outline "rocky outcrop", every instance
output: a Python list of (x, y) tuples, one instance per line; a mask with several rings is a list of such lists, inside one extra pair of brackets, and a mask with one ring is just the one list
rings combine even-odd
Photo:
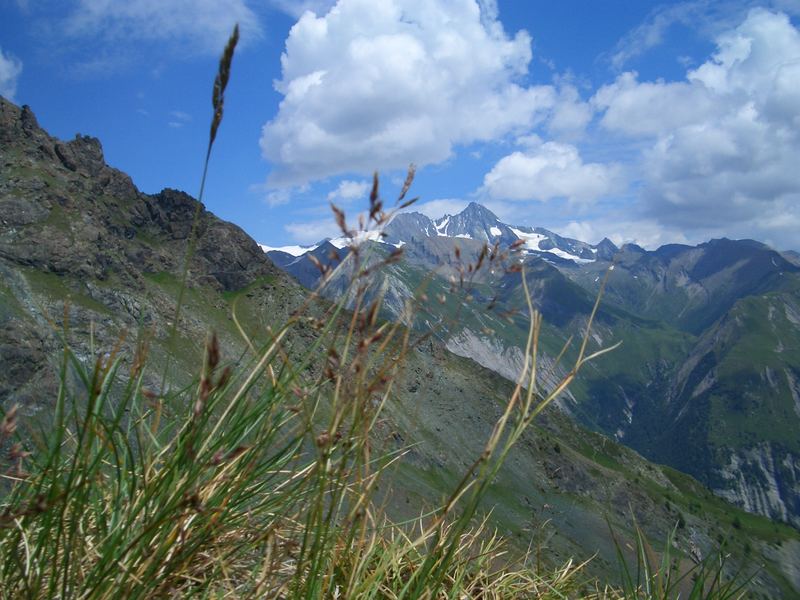
[[(275, 291), (286, 279), (264, 255), (256, 243), (238, 227), (217, 218), (189, 195), (169, 188), (154, 196), (139, 192), (128, 175), (107, 165), (99, 139), (80, 135), (65, 143), (43, 132), (29, 107), (18, 107), (0, 97), (0, 353), (0, 403), (21, 402), (30, 412), (47, 405), (55, 392), (58, 357), (65, 340), (91, 364), (90, 338), (99, 346), (113, 346), (122, 336), (129, 350), (143, 331), (155, 331), (154, 352), (164, 355), (167, 332), (175, 313), (175, 297), (195, 217), (196, 248), (188, 270), (188, 287), (234, 293), (258, 282)], [(188, 335), (186, 357), (197, 355), (211, 321), (197, 309), (227, 311), (219, 297), (208, 297), (208, 305), (186, 308), (181, 320)], [(225, 343), (235, 340), (218, 325)], [(267, 293), (262, 302), (271, 302)]]
[(101, 143), (95, 138), (80, 135), (66, 143), (53, 138), (40, 129), (32, 112), (0, 99), (0, 160), (5, 175), (0, 182), (0, 258), (16, 264), (30, 266), (43, 271), (103, 280), (113, 273), (135, 281), (143, 272), (179, 271), (196, 213), (198, 247), (190, 268), (193, 281), (208, 283), (229, 291), (244, 287), (258, 278), (276, 274), (275, 269), (254, 241), (237, 226), (222, 221), (209, 213), (195, 200), (185, 193), (168, 189), (152, 196), (138, 192), (129, 176), (105, 164)]
[(800, 458), (773, 444), (764, 442), (751, 447), (731, 451), (728, 463), (718, 470), (720, 484), (713, 489), (718, 495), (748, 511), (791, 523), (800, 528), (800, 499), (797, 492), (800, 487)]

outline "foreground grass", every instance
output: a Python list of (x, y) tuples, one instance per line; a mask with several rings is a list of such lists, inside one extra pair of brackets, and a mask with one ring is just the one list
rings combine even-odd
[[(179, 596), (320, 598), (327, 597), (545, 597), (586, 587), (579, 566), (568, 564), (550, 574), (535, 573), (518, 556), (515, 568), (503, 567), (506, 549), (485, 523), (473, 520), (478, 501), (508, 450), (545, 400), (518, 388), (486, 449), (443, 507), (411, 524), (393, 524), (370, 499), (382, 471), (401, 456), (372, 456), (370, 436), (401, 366), (409, 343), (409, 331), (378, 320), (379, 298), (351, 313), (334, 304), (315, 320), (320, 337), (295, 363), (282, 346), (291, 328), (311, 317), (298, 314), (245, 364), (232, 369), (223, 364), (215, 338), (210, 336), (197, 385), (165, 396), (143, 387), (148, 344), (142, 343), (129, 371), (121, 372), (123, 357), (112, 351), (88, 367), (65, 348), (52, 430), (45, 432), (22, 428), (13, 409), (4, 415), (0, 432), (12, 458), (0, 519), (0, 597), (82, 598)], [(66, 383), (72, 375), (80, 382), (75, 390)]]
[[(384, 471), (403, 454), (374, 455), (374, 429), (413, 342), (408, 329), (378, 320), (380, 297), (367, 302), (356, 286), (356, 310), (347, 312), (341, 304), (299, 312), (245, 363), (227, 366), (212, 335), (195, 385), (163, 395), (144, 386), (148, 348), (145, 340), (123, 373), (124, 358), (113, 351), (87, 366), (65, 348), (52, 430), (39, 431), (19, 422), (13, 409), (3, 414), (0, 435), (12, 458), (4, 476), (8, 484), (0, 505), (0, 598), (135, 598), (180, 597), (235, 598), (659, 598), (678, 597), (734, 597), (738, 590), (718, 579), (720, 570), (709, 563), (680, 578), (667, 550), (657, 554), (640, 535), (636, 565), (623, 568), (620, 587), (610, 587), (588, 577), (583, 565), (570, 562), (551, 569), (508, 548), (477, 509), (508, 453), (539, 412), (567, 386), (579, 363), (549, 392), (537, 389), (535, 359), (540, 317), (532, 311), (528, 365), (484, 449), (442, 505), (412, 522), (394, 524), (372, 497)], [(315, 341), (300, 356), (286, 348), (293, 328), (310, 324), (318, 331)], [(74, 375), (80, 384), (72, 387), (66, 383)]]

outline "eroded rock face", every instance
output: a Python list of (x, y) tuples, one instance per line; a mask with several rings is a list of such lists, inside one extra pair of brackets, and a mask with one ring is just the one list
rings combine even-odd
[[(82, 134), (67, 142), (53, 138), (40, 128), (29, 107), (18, 107), (0, 97), (0, 362), (0, 402), (20, 402), (32, 411), (48, 404), (56, 389), (53, 360), (63, 346), (64, 334), (89, 364), (93, 360), (87, 344), (91, 333), (98, 345), (111, 344), (125, 334), (127, 349), (133, 346), (136, 335), (126, 333), (154, 329), (162, 339), (175, 311), (174, 295), (182, 275), (188, 240), (196, 217), (196, 249), (188, 271), (188, 287), (234, 292), (261, 280), (285, 280), (252, 239), (237, 226), (219, 220), (188, 194), (169, 188), (154, 196), (139, 192), (128, 175), (106, 165), (100, 140)], [(209, 323), (205, 315), (196, 315), (188, 308), (181, 320), (200, 347)], [(68, 334), (58, 331), (68, 326)]]
[(127, 175), (105, 164), (101, 143), (96, 138), (78, 135), (74, 140), (65, 143), (52, 138), (40, 129), (31, 111), (2, 100), (0, 107), (0, 140), (3, 144), (0, 159), (5, 175), (0, 182), (0, 216), (3, 222), (0, 237), (0, 258), (50, 272), (76, 274), (83, 277), (105, 279), (110, 272), (135, 279), (139, 273), (177, 270), (197, 212), (198, 250), (191, 266), (191, 276), (206, 281), (212, 279), (219, 288), (227, 290), (239, 289), (259, 277), (274, 274), (274, 269), (255, 243), (240, 228), (215, 218), (186, 193), (168, 189), (152, 196), (139, 192)]
[(715, 493), (750, 512), (766, 515), (772, 518), (789, 522), (800, 528), (800, 505), (796, 492), (800, 484), (800, 460), (795, 456), (772, 444), (762, 443), (752, 447), (731, 451), (728, 464), (719, 469), (718, 473), (723, 485), (715, 486)]

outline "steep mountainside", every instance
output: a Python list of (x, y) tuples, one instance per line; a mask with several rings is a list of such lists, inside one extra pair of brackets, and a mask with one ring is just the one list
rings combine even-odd
[(83, 349), (86, 360), (92, 360), (86, 343), (89, 333), (106, 343), (128, 330), (123, 346), (129, 350), (136, 345), (137, 332), (153, 336), (152, 354), (158, 363), (166, 356), (167, 323), (172, 321), (182, 259), (196, 209), (200, 208), (197, 251), (190, 267), (191, 285), (214, 290), (213, 296), (190, 292), (189, 302), (193, 310), (185, 312), (180, 325), (185, 338), (177, 353), (176, 383), (193, 371), (207, 326), (218, 328), (225, 344), (231, 346), (237, 338), (224, 298), (253, 285), (264, 289), (258, 303), (277, 319), (286, 312), (284, 295), (293, 293), (280, 288), (284, 277), (263, 255), (257, 245), (240, 228), (215, 218), (184, 193), (168, 189), (152, 197), (138, 192), (128, 176), (105, 165), (99, 140), (81, 135), (66, 143), (51, 138), (39, 128), (32, 112), (3, 101), (0, 105), (0, 275), (0, 353), (4, 367), (0, 382), (0, 396), (6, 402), (20, 402), (32, 409), (41, 408), (42, 398), (51, 397), (55, 382), (51, 360), (61, 346), (62, 334)]
[[(800, 318), (800, 270), (780, 254), (757, 241), (720, 239), (694, 247), (669, 245), (652, 252), (640, 252), (623, 247), (608, 283), (606, 298), (610, 303), (649, 318), (663, 320), (697, 336), (690, 351), (673, 367), (668, 384), (656, 397), (644, 398), (634, 409), (630, 424), (620, 423), (620, 438), (652, 459), (672, 465), (701, 479), (719, 494), (752, 511), (800, 525), (800, 388), (796, 374), (800, 369)], [(597, 286), (589, 268), (571, 275), (589, 289)]]
[[(6, 408), (19, 401), (24, 419), (37, 419), (46, 428), (52, 401), (63, 336), (87, 365), (114, 346), (125, 331), (121, 352), (129, 358), (137, 341), (147, 337), (150, 345), (149, 381), (158, 386), (167, 354), (173, 357), (168, 383), (179, 386), (193, 379), (200, 368), (203, 340), (210, 329), (220, 336), (222, 355), (233, 361), (247, 352), (232, 318), (234, 307), (239, 321), (255, 341), (266, 338), (267, 327), (278, 327), (305, 297), (304, 291), (268, 261), (256, 244), (238, 228), (209, 214), (190, 196), (170, 190), (150, 197), (137, 191), (128, 177), (104, 164), (99, 141), (83, 137), (67, 143), (53, 139), (38, 127), (31, 111), (3, 101), (0, 105), (0, 344), (0, 402)], [(554, 560), (599, 555), (590, 565), (596, 574), (613, 577), (614, 556), (606, 518), (621, 535), (630, 529), (631, 510), (655, 541), (665, 539), (668, 530), (678, 524), (677, 550), (687, 561), (714, 552), (725, 539), (732, 571), (755, 562), (768, 565), (755, 575), (754, 584), (771, 597), (790, 597), (800, 591), (800, 535), (790, 528), (742, 512), (716, 498), (691, 478), (651, 463), (611, 440), (580, 428), (557, 412), (551, 413), (518, 446), (490, 492), (488, 506), (500, 531), (519, 547), (542, 546)], [(387, 486), (395, 490), (392, 509), (397, 515), (416, 516), (420, 508), (444, 494), (478, 454), (511, 390), (509, 382), (469, 360), (454, 355), (430, 340), (411, 352), (401, 381), (377, 433), (383, 447), (410, 449), (408, 457), (392, 474)], [(200, 209), (196, 257), (191, 264), (189, 286), (175, 344), (170, 346), (169, 333), (192, 216)], [(316, 338), (313, 329), (301, 323), (292, 331), (288, 346), (303, 350)]]
[[(405, 301), (425, 291), (443, 301), (429, 307), (417, 327), (434, 329), (448, 348), (514, 380), (519, 371), (528, 328), (523, 317), (508, 315), (525, 307), (520, 275), (490, 265), (472, 272), (484, 245), (519, 249), (519, 260), (524, 262), (534, 302), (547, 322), (542, 336), (543, 362), (553, 361), (569, 336), (580, 339), (600, 286), (608, 272), (608, 281), (590, 344), (590, 350), (622, 341), (622, 347), (586, 368), (561, 406), (585, 424), (612, 435), (651, 458), (686, 471), (745, 509), (800, 525), (800, 447), (800, 404), (797, 308), (800, 270), (791, 257), (752, 240), (714, 240), (698, 246), (668, 245), (651, 252), (630, 243), (619, 249), (606, 239), (594, 246), (540, 229), (505, 225), (485, 208), (473, 203), (459, 214), (434, 221), (417, 213), (399, 214), (372, 243), (377, 256), (402, 246), (405, 260), (386, 271), (383, 285), (392, 317), (401, 318)], [(302, 255), (281, 266), (311, 288), (318, 284), (319, 272), (296, 270)], [(340, 294), (348, 277), (344, 268), (328, 283), (327, 294)], [(347, 241), (333, 240), (340, 248)]]
[[(703, 478), (718, 494), (752, 511), (796, 523), (800, 508), (800, 436), (797, 431), (800, 420), (800, 297), (797, 290), (785, 289), (739, 299), (725, 314), (704, 331), (673, 377), (660, 415), (650, 419), (652, 436), (647, 440), (637, 429), (630, 429), (631, 445), (646, 449), (646, 454), (692, 474), (708, 474)], [(680, 438), (684, 444), (673, 443)]]

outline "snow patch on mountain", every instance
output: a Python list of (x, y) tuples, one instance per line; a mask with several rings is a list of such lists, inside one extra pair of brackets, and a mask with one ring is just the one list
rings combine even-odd
[(316, 249), (319, 245), (319, 244), (308, 246), (291, 245), (279, 247), (271, 247), (263, 244), (259, 244), (259, 247), (266, 253), (275, 251), (285, 253), (297, 257), (301, 256)]
[(537, 251), (541, 251), (540, 246), (541, 241), (547, 239), (547, 236), (535, 233), (528, 233), (513, 227), (508, 227), (517, 237), (525, 242), (525, 247), (530, 250)]
[(358, 245), (366, 241), (374, 241), (381, 242), (383, 241), (381, 229), (374, 229), (376, 230), (361, 231), (357, 232), (353, 237), (340, 237), (329, 240), (330, 243), (337, 248), (340, 249), (354, 245)]
[(536, 233), (529, 233), (513, 227), (508, 227), (519, 239), (524, 240), (526, 249), (530, 251), (541, 252), (547, 252), (564, 259), (573, 261), (577, 263), (590, 263), (596, 259), (585, 259), (565, 251), (557, 247), (545, 248), (541, 248), (541, 242), (551, 239), (547, 235)]
[(594, 259), (584, 259), (564, 251), (557, 248), (551, 248), (553, 249), (541, 250), (544, 252), (548, 252), (565, 259), (573, 261), (580, 264), (590, 263), (595, 262)]

